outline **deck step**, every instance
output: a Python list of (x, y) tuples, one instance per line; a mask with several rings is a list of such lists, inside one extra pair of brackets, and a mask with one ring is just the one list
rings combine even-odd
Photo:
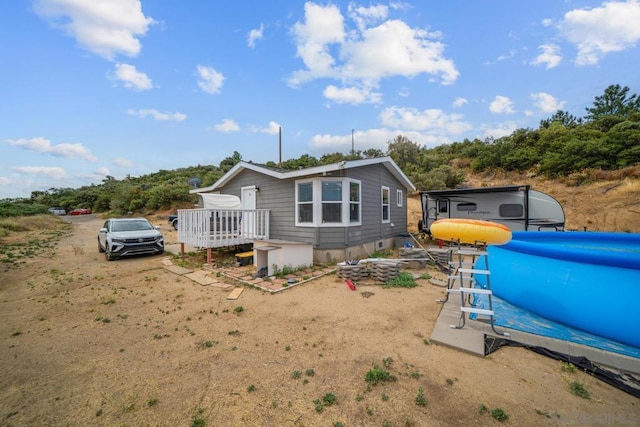
[(490, 271), (488, 270), (484, 270), (469, 268), (460, 268), (459, 267), (458, 272), (464, 274), (484, 275), (490, 275)]
[(460, 307), (461, 311), (468, 313), (474, 313), (488, 316), (492, 316), (494, 315), (494, 311), (493, 310), (483, 309), (471, 307)]
[(470, 293), (477, 294), (492, 295), (492, 291), (488, 289), (476, 288), (471, 288), (465, 287), (463, 288), (457, 288), (447, 289), (447, 292), (459, 294), (460, 293)]
[(482, 250), (464, 249), (460, 249), (456, 251), (457, 254), (462, 255), (478, 256), (482, 256), (487, 255), (487, 251)]

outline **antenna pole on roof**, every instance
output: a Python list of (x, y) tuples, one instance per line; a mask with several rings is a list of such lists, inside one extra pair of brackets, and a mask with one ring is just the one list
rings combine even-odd
[(352, 129), (351, 136), (351, 146), (352, 144), (351, 152), (352, 156), (355, 152), (354, 149), (354, 129)]
[(281, 167), (282, 165), (282, 128), (280, 125), (279, 130), (279, 161), (278, 166)]

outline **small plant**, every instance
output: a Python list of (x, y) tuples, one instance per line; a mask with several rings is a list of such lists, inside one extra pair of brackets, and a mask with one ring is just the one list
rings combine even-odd
[(423, 341), (424, 344), (426, 345), (430, 345), (430, 340), (428, 338), (424, 338)]
[(247, 387), (247, 392), (249, 392), (250, 393), (255, 391), (256, 390), (256, 386), (252, 384)]
[(315, 372), (313, 368), (308, 368), (305, 372), (306, 376), (308, 376), (313, 377), (315, 374)]
[(561, 367), (561, 371), (571, 373), (575, 373), (576, 371), (576, 366), (569, 362), (565, 362)]
[(424, 394), (424, 390), (421, 386), (418, 390), (418, 393), (415, 399), (415, 401), (416, 405), (420, 406), (425, 407), (427, 406), (428, 402)]
[(454, 380), (450, 378), (448, 378), (447, 377), (446, 382), (448, 385), (452, 385), (454, 384)]
[(385, 392), (382, 392), (381, 396), (381, 400), (386, 402), (386, 400), (387, 402), (389, 398), (388, 396)]
[(487, 406), (483, 404), (480, 404), (478, 409), (478, 413), (481, 415), (483, 415), (490, 411), (489, 410)]
[(301, 378), (302, 374), (300, 371), (296, 370), (294, 371), (293, 371), (291, 376), (293, 379), (297, 379)]
[(108, 297), (106, 297), (101, 299), (100, 303), (104, 305), (106, 305), (115, 304), (116, 302), (115, 298), (112, 296)]
[(570, 383), (571, 393), (579, 397), (586, 399), (590, 399), (590, 393), (584, 388), (583, 384), (576, 381), (574, 381)]
[(491, 416), (498, 421), (502, 422), (507, 421), (509, 417), (507, 413), (501, 409), (500, 408), (496, 408), (492, 410), (491, 411)]
[(320, 413), (321, 412), (322, 412), (324, 408), (322, 402), (319, 400), (321, 399), (317, 399), (313, 401), (315, 408), (316, 412)]
[(193, 417), (190, 424), (190, 427), (205, 427), (206, 425), (204, 418), (198, 415), (197, 415)]
[(388, 280), (383, 284), (382, 288), (395, 288), (399, 287), (404, 288), (412, 288), (418, 286), (418, 285), (411, 274), (407, 272), (402, 272), (394, 278)]
[(290, 345), (286, 345), (285, 347), (285, 351), (289, 351), (291, 350), (291, 346)]
[(356, 395), (356, 396), (355, 400), (359, 402), (363, 400), (365, 398), (360, 394)]
[(17, 330), (15, 331), (10, 335), (14, 337), (17, 336), (21, 335), (23, 333), (19, 330)]
[(228, 334), (232, 336), (238, 336), (240, 335), (240, 331), (238, 330), (231, 330), (233, 331), (229, 331)]
[(387, 371), (382, 369), (378, 367), (380, 366), (374, 365), (372, 369), (367, 372), (365, 376), (365, 381), (371, 384), (375, 385), (381, 382), (394, 381), (397, 379)]
[(325, 406), (330, 406), (336, 403), (337, 403), (337, 399), (335, 395), (332, 393), (327, 393), (323, 396), (322, 401)]
[(419, 372), (415, 371), (410, 374), (410, 377), (414, 379), (418, 379), (422, 376), (421, 375)]
[(159, 399), (155, 398), (151, 398), (147, 401), (147, 405), (148, 407), (152, 407), (156, 405), (159, 401)]
[(386, 357), (388, 358), (383, 359), (383, 365), (385, 368), (389, 368), (393, 362), (393, 359), (390, 357)]
[(333, 427), (344, 427), (344, 424), (342, 422), (338, 421), (333, 423)]
[(209, 341), (205, 341), (204, 344), (205, 347), (209, 348), (213, 347), (213, 342), (208, 340)]
[(240, 313), (244, 311), (244, 310), (243, 306), (237, 306), (236, 308), (235, 306), (234, 312), (239, 314)]

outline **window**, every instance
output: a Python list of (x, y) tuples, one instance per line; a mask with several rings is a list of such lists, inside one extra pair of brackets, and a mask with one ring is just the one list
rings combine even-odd
[(501, 204), (499, 207), (499, 215), (502, 217), (522, 217), (524, 213), (524, 209), (523, 205), (519, 204)]
[(342, 223), (342, 182), (338, 181), (322, 181), (322, 223)]
[(396, 207), (403, 207), (403, 191), (401, 190), (397, 190), (396, 193), (397, 201), (396, 205), (398, 206)]
[(456, 209), (457, 211), (466, 212), (473, 211), (477, 210), (477, 206), (476, 203), (472, 203), (465, 202), (457, 204)]
[(297, 183), (297, 207), (298, 213), (297, 218), (299, 223), (313, 223), (313, 184), (314, 183), (310, 182)]
[(438, 212), (441, 213), (447, 213), (448, 211), (448, 200), (439, 200), (437, 201), (438, 205)]
[(296, 226), (318, 227), (327, 226), (357, 226), (361, 224), (361, 182), (347, 178), (327, 178), (323, 177), (296, 182), (295, 187), (295, 222)]
[(351, 181), (349, 184), (350, 185), (349, 214), (349, 223), (360, 223), (360, 183)]
[(390, 222), (390, 191), (388, 187), (381, 187), (381, 191), (382, 223), (386, 223)]

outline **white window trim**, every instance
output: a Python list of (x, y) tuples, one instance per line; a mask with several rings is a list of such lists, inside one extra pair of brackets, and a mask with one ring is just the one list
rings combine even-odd
[(403, 207), (403, 200), (404, 196), (403, 195), (403, 191), (399, 189), (397, 189), (396, 194), (397, 201), (396, 206), (399, 207)]
[[(295, 227), (353, 227), (362, 225), (362, 184), (360, 180), (348, 178), (339, 178), (320, 177), (300, 180), (296, 180), (294, 184), (295, 192)], [(322, 223), (322, 182), (334, 181), (342, 182), (342, 197), (341, 222)], [(299, 222), (298, 184), (312, 182), (313, 216), (313, 222)], [(350, 196), (350, 182), (359, 184), (359, 222), (350, 222), (350, 207), (351, 203)]]
[[(391, 210), (390, 205), (391, 207), (390, 194), (390, 188), (382, 185), (381, 190), (381, 194), (380, 192), (381, 197), (380, 202), (381, 200), (381, 222), (384, 223), (390, 223)], [(383, 202), (385, 189), (388, 195), (387, 199), (388, 201), (386, 205), (388, 209), (388, 218), (384, 220), (384, 208), (385, 204)]]

